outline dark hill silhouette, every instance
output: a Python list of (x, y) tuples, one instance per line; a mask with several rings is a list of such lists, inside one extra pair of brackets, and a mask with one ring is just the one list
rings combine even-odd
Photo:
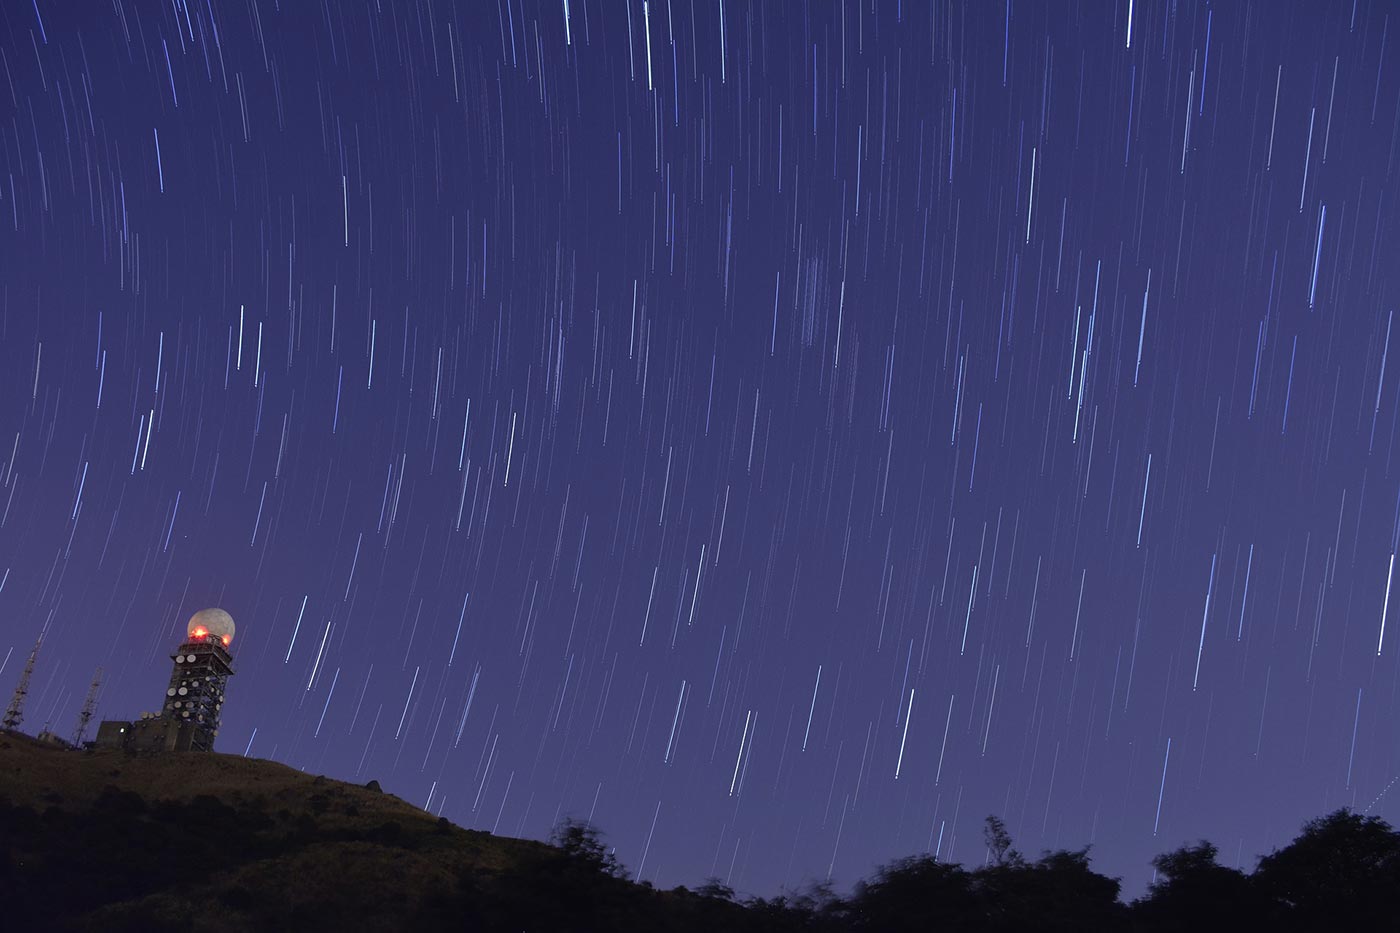
[(1119, 882), (1091, 870), (1088, 849), (1022, 856), (999, 818), (986, 820), (987, 864), (972, 870), (924, 855), (890, 861), (844, 899), (824, 883), (769, 898), (740, 899), (718, 879), (665, 892), (631, 882), (595, 827), (569, 819), (559, 823), (549, 845), (458, 828), (382, 791), (305, 774), (274, 762), (211, 753), (137, 757), (118, 752), (74, 752), (13, 733), (0, 733), (0, 929), (138, 931), (336, 930), (721, 931), (881, 931), (1106, 931), (1390, 929), (1400, 900), (1400, 836), (1383, 821), (1342, 810), (1308, 823), (1293, 843), (1263, 857), (1252, 875), (1218, 865), (1215, 847), (1206, 841), (1156, 857), (1157, 879), (1144, 897), (1125, 905), (1118, 900)]

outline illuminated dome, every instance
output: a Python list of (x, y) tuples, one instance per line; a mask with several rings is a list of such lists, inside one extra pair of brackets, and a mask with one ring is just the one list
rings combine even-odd
[(208, 608), (195, 613), (188, 622), (187, 632), (190, 640), (202, 640), (211, 637), (219, 638), (225, 646), (230, 644), (235, 631), (235, 623), (231, 616), (224, 610), (217, 608)]

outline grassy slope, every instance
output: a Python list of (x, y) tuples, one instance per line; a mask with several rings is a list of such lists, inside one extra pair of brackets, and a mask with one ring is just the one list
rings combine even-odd
[(393, 796), (298, 771), (274, 762), (220, 754), (192, 754), (138, 757), (118, 752), (76, 752), (57, 749), (17, 734), (0, 734), (0, 802), (0, 855), (8, 848), (12, 864), (0, 870), (0, 890), (11, 886), (33, 911), (38, 901), (74, 916), (77, 928), (154, 930), (167, 925), (191, 932), (291, 926), (393, 929), (422, 911), (433, 895), (457, 890), (461, 879), (507, 875), (537, 860), (557, 857), (541, 843), (497, 837), (452, 826)]

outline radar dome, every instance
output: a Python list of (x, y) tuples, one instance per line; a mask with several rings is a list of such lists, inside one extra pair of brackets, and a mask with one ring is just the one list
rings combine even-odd
[(230, 644), (235, 631), (235, 623), (231, 616), (224, 610), (217, 608), (208, 608), (195, 613), (189, 621), (187, 630), (190, 640), (203, 640), (207, 638), (217, 638), (225, 645)]

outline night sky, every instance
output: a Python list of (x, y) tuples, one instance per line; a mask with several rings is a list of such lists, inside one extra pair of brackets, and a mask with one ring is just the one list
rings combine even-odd
[(561, 815), (594, 819), (634, 876), (668, 887), (716, 876), (755, 894), (830, 876), (841, 890), (889, 859), (924, 851), (979, 866), (984, 816), (1001, 813), (1022, 850), (1092, 845), (1093, 866), (1141, 892), (1154, 854), (1205, 836), (1242, 868), (1339, 805), (1400, 818), (1400, 594), (1390, 595), (1400, 521), (1400, 333), (1391, 333), (1400, 285), (1400, 28), (1384, 2), (748, 3), (732, 0), (20, 2), (0, 7), (0, 684), (6, 700), (36, 636), (45, 633), (23, 727), (69, 735), (96, 665), (106, 668), (99, 717), (159, 709), (173, 650), (194, 610), (222, 605), (239, 624), (220, 748), (386, 789), (467, 827), (542, 839)]

